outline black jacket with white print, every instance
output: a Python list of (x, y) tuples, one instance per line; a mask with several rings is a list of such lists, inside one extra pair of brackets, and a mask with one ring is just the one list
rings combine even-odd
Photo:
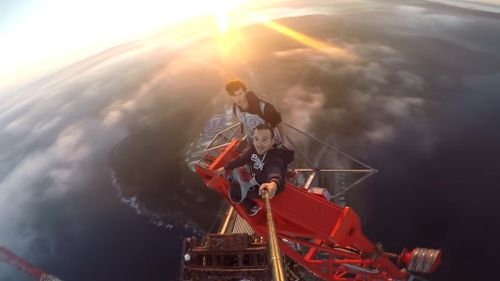
[(262, 155), (258, 155), (253, 145), (242, 154), (225, 165), (225, 171), (229, 170), (248, 164), (251, 166), (251, 171), (255, 177), (255, 180), (260, 184), (273, 181), (277, 183), (279, 192), (284, 188), (287, 170), (287, 165), (293, 161), (294, 157), (294, 151), (292, 150), (274, 147), (270, 150)]

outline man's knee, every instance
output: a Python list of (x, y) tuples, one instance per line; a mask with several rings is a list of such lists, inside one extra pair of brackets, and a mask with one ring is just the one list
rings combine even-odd
[(235, 181), (231, 183), (230, 186), (229, 192), (232, 199), (236, 201), (240, 201), (241, 199), (241, 190), (240, 186), (238, 182)]

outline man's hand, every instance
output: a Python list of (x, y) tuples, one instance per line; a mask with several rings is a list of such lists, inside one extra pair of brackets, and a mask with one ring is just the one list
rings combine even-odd
[(224, 177), (226, 172), (224, 168), (225, 167), (222, 167), (214, 171), (217, 176), (219, 176)]
[(272, 181), (270, 182), (261, 184), (260, 188), (259, 189), (259, 194), (262, 195), (264, 190), (267, 190), (269, 194), (269, 199), (272, 199), (275, 195), (277, 191), (278, 187), (276, 183), (277, 182)]

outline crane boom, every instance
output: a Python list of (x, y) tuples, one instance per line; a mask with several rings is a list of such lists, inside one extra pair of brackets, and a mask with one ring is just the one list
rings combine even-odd
[(10, 265), (18, 270), (23, 272), (31, 276), (34, 280), (43, 281), (62, 281), (54, 276), (46, 273), (22, 258), (18, 256), (6, 248), (1, 246), (0, 247), (0, 260)]

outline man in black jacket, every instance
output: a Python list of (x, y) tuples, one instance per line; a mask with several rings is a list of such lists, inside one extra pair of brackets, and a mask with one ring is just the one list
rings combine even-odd
[(243, 154), (229, 162), (222, 168), (216, 172), (221, 175), (228, 171), (247, 164), (250, 165), (253, 177), (249, 184), (244, 184), (234, 181), (231, 183), (229, 193), (232, 200), (245, 206), (250, 216), (254, 215), (260, 210), (260, 206), (251, 200), (251, 198), (258, 198), (264, 189), (269, 192), (269, 197), (273, 198), (276, 193), (284, 190), (288, 163), (293, 162), (294, 152), (288, 149), (278, 148), (274, 144), (272, 127), (266, 124), (260, 124), (255, 128), (253, 136), (253, 145), (246, 150)]
[(274, 139), (276, 144), (286, 144), (286, 139), (282, 125), (281, 114), (277, 111), (273, 105), (260, 99), (256, 94), (251, 91), (248, 91), (245, 84), (240, 80), (235, 79), (230, 81), (226, 85), (226, 90), (233, 103), (233, 112), (245, 129), (248, 143), (251, 144), (255, 127), (261, 124), (267, 124), (272, 127)]

